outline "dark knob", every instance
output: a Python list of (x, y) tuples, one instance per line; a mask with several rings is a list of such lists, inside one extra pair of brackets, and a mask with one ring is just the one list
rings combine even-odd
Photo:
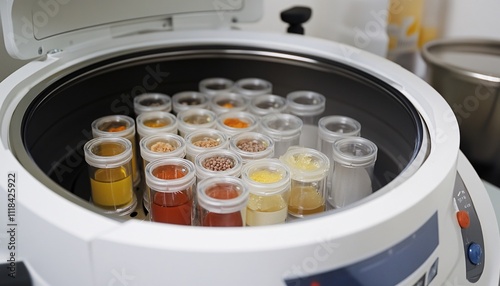
[(311, 8), (302, 6), (296, 6), (281, 12), (281, 19), (290, 25), (287, 30), (288, 33), (304, 34), (304, 29), (301, 25), (306, 22), (311, 18), (312, 12)]

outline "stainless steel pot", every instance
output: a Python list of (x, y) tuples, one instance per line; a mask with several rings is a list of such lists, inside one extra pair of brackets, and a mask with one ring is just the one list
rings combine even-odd
[[(451, 106), (460, 126), (461, 142), (461, 149), (472, 162), (482, 178), (499, 185), (500, 183), (500, 103), (498, 99), (500, 88), (500, 41), (466, 39), (446, 39), (429, 42), (423, 49), (423, 57), (427, 64), (427, 80), (446, 100)], [(450, 113), (442, 115), (451, 119), (454, 115)]]

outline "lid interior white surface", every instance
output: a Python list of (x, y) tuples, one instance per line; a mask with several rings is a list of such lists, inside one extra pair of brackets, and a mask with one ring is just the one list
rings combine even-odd
[(212, 1), (198, 0), (185, 1), (181, 0), (145, 0), (141, 1), (129, 0), (108, 0), (104, 1), (96, 0), (77, 1), (65, 0), (49, 0), (45, 1), (31, 0), (16, 1), (12, 0), (1, 0), (0, 5), (1, 17), (7, 51), (12, 57), (20, 59), (28, 59), (37, 57), (51, 51), (63, 50), (67, 47), (98, 38), (113, 37), (146, 32), (166, 31), (176, 29), (195, 29), (228, 27), (231, 22), (248, 22), (257, 21), (262, 15), (262, 0), (254, 0), (250, 1), (240, 0), (225, 1), (219, 0)]

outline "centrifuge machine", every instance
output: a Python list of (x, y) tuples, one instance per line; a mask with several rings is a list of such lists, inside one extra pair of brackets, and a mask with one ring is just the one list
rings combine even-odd
[[(500, 270), (500, 238), (492, 206), (480, 179), (460, 151), (458, 126), (452, 111), (438, 93), (417, 77), (391, 62), (349, 46), (303, 36), (246, 32), (230, 29), (233, 23), (256, 20), (262, 15), (261, 1), (132, 1), (6, 0), (1, 3), (2, 20), (8, 49), (13, 57), (34, 60), (15, 72), (0, 84), (0, 158), (2, 219), (3, 227), (0, 252), (7, 273), (1, 280), (21, 279), (21, 265), (26, 266), (34, 285), (498, 285)], [(273, 83), (273, 93), (283, 95), (295, 90), (313, 90), (327, 97), (326, 115), (340, 114), (354, 118), (362, 124), (362, 135), (379, 147), (373, 194), (349, 206), (280, 225), (237, 228), (215, 228), (180, 226), (149, 222), (141, 218), (140, 210), (127, 217), (107, 215), (89, 203), (89, 182), (82, 147), (91, 137), (91, 122), (98, 117), (111, 114), (133, 115), (132, 98), (144, 92), (174, 93), (185, 90), (195, 90), (199, 81), (209, 77), (223, 77), (235, 80), (247, 77), (260, 77)]]

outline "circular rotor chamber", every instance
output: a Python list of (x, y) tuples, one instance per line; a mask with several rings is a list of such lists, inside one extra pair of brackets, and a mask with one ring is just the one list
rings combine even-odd
[(23, 97), (13, 115), (10, 131), (10, 144), (15, 154), (27, 170), (42, 170), (37, 179), (54, 191), (66, 197), (72, 197), (80, 205), (98, 212), (89, 202), (90, 188), (87, 167), (83, 153), (83, 145), (92, 138), (91, 123), (97, 118), (108, 115), (119, 114), (134, 116), (133, 98), (145, 92), (156, 92), (171, 95), (182, 91), (197, 90), (200, 81), (207, 78), (220, 77), (236, 81), (241, 78), (258, 77), (273, 83), (273, 94), (283, 96), (295, 90), (310, 90), (324, 95), (327, 100), (324, 116), (337, 115), (352, 117), (361, 123), (361, 135), (375, 143), (379, 149), (374, 172), (374, 191), (379, 192), (390, 191), (387, 185), (406, 169), (417, 169), (422, 162), (414, 158), (426, 156), (427, 148), (423, 143), (426, 139), (426, 127), (415, 108), (402, 93), (387, 83), (361, 70), (328, 59), (277, 50), (266, 50), (249, 46), (203, 46), (199, 45), (150, 50), (112, 56), (73, 66), (64, 73), (55, 75), (34, 87), (27, 96)]

